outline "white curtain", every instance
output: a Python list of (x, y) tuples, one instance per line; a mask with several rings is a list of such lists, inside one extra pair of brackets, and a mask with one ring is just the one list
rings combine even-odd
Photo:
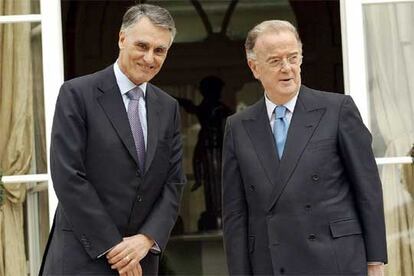
[[(383, 154), (387, 157), (396, 156), (407, 156), (414, 142), (414, 38), (414, 2), (406, 3), (364, 5), (365, 32), (368, 61), (369, 86), (371, 107), (371, 117), (379, 133), (373, 133), (375, 137), (381, 137), (384, 148), (379, 157)], [(381, 168), (381, 175), (383, 186), (387, 234), (389, 263), (386, 267), (387, 276), (414, 276), (414, 203), (412, 165), (387, 165)]]

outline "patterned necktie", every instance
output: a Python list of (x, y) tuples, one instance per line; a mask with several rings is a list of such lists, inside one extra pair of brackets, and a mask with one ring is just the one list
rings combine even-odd
[(127, 95), (130, 100), (128, 106), (128, 110), (127, 112), (134, 140), (137, 153), (140, 171), (144, 173), (145, 153), (145, 147), (144, 136), (142, 127), (139, 115), (139, 99), (143, 96), (143, 92), (139, 87), (135, 87), (128, 92)]
[(285, 116), (286, 114), (286, 107), (282, 105), (280, 106), (276, 106), (275, 111), (274, 109), (275, 116), (274, 129), (273, 127), (274, 132), (274, 136), (277, 148), (279, 159), (282, 157), (286, 139), (288, 127), (289, 127), (288, 122)]

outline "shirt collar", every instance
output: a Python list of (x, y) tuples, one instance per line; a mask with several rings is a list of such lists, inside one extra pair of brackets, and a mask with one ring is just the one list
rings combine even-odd
[[(122, 96), (128, 92), (132, 89), (136, 87), (137, 85), (135, 84), (130, 80), (128, 78), (121, 70), (118, 64), (118, 59), (114, 64), (114, 66), (113, 66), (117, 84), (120, 90)], [(145, 99), (146, 93), (147, 81), (137, 86), (143, 91), (143, 95)]]
[[(266, 91), (265, 94), (265, 100), (267, 111), (268, 116), (269, 120), (272, 118), (272, 113), (273, 115), (274, 110), (277, 105), (271, 101), (268, 97)], [(297, 100), (299, 92), (297, 92), (294, 97), (287, 102), (288, 103), (283, 104), (292, 115), (294, 111), (294, 110)]]

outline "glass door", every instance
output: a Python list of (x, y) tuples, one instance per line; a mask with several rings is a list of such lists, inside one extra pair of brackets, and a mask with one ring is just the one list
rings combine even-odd
[(52, 117), (57, 94), (63, 79), (63, 60), (60, 9), (60, 1), (34, 0), (2, 0), (0, 4), (0, 171), (1, 175), (0, 198), (0, 275), (37, 275), (44, 247), (46, 243), (51, 219), (57, 202), (53, 190), (49, 190), (48, 149)]
[(361, 1), (342, 1), (341, 6), (343, 29), (343, 40), (347, 48), (344, 52), (344, 58), (347, 62), (346, 66), (347, 82), (349, 94), (353, 96), (360, 109), (365, 122), (369, 127), (373, 136), (373, 147), (379, 169), (383, 187), (385, 216), (387, 231), (388, 253), (388, 264), (386, 268), (386, 275), (390, 276), (395, 275), (407, 276), (414, 275), (414, 167), (413, 163), (414, 147), (414, 80), (412, 76), (414, 72), (414, 1), (385, 1), (363, 0)]

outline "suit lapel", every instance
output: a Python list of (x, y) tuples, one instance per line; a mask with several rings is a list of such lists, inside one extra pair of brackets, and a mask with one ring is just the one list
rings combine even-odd
[(102, 71), (102, 80), (98, 88), (102, 93), (98, 95), (97, 99), (121, 140), (138, 166), (138, 160), (134, 142), (124, 103), (119, 89), (116, 83), (115, 76), (113, 72), (113, 66), (110, 66)]
[(280, 162), (279, 171), (277, 177), (276, 186), (275, 184), (270, 199), (269, 210), (271, 210), (278, 200), (294, 171), (305, 148), (318, 125), (326, 109), (318, 105), (312, 97), (314, 95), (309, 95), (308, 88), (302, 87), (299, 93), (298, 99), (295, 108), (289, 128), (285, 147), (282, 159)]
[(145, 162), (145, 172), (147, 172), (151, 164), (155, 154), (158, 142), (158, 128), (160, 125), (159, 111), (160, 105), (157, 101), (158, 96), (157, 96), (156, 92), (152, 86), (148, 83), (146, 96), (147, 118), (148, 133), (147, 136), (147, 146)]
[(247, 132), (252, 145), (253, 145), (258, 158), (260, 160), (261, 164), (265, 171), (269, 181), (272, 185), (272, 187), (276, 185), (277, 173), (279, 165), (279, 160), (276, 154), (276, 148), (275, 143), (267, 115), (265, 102), (264, 98), (253, 107), (252, 106), (253, 110), (251, 112), (251, 117), (244, 120), (243, 124)]

